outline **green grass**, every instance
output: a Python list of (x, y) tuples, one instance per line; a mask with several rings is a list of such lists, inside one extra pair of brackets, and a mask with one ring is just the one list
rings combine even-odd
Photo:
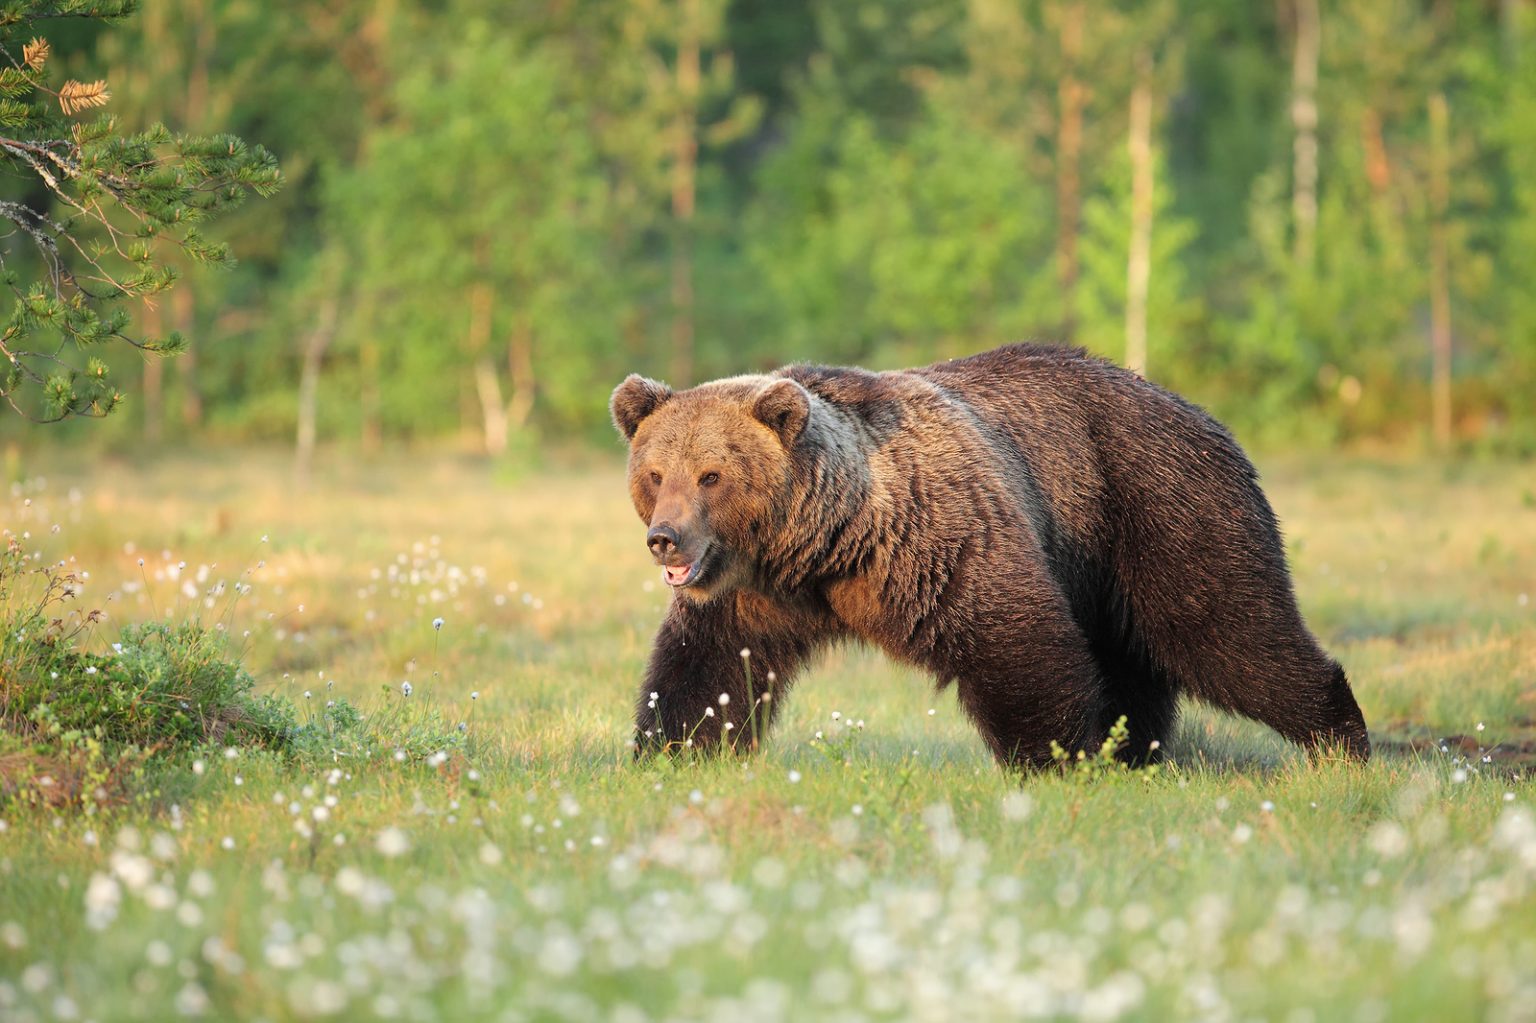
[[(629, 756), (629, 707), (664, 600), (615, 465), (501, 482), (477, 465), (416, 457), (390, 468), (336, 462), (296, 491), (281, 459), (241, 452), (153, 463), (64, 466), (0, 499), (0, 522), (44, 554), (90, 570), (79, 607), (107, 611), (95, 649), (133, 620), (221, 620), (261, 693), (292, 699), (301, 722), (325, 699), (348, 699), (396, 738), (429, 713), (466, 743), (445, 757), (369, 755), (349, 746), (330, 756), (216, 748), (145, 768), (132, 795), (80, 810), (9, 804), (0, 813), (0, 1019), (312, 1018), (445, 1020), (1272, 1019), (1528, 1019), (1536, 999), (1536, 630), (1536, 515), (1528, 466), (1292, 462), (1266, 465), (1270, 494), (1287, 529), (1303, 611), (1351, 675), (1380, 753), (1367, 767), (1308, 762), (1261, 727), (1191, 708), (1162, 770), (1009, 778), (999, 773), (952, 701), (914, 673), (861, 650), (837, 651), (800, 683), (766, 749), (752, 759), (634, 765)], [(204, 595), (221, 580), (253, 585), (236, 607)]]

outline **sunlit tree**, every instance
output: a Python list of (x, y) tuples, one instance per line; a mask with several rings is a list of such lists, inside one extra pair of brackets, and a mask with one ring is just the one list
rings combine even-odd
[(63, 18), (108, 22), (131, 15), (136, 5), (128, 0), (29, 0), (7, 4), (0, 16), (0, 161), (9, 172), (0, 217), (11, 226), (0, 244), (0, 276), (13, 295), (12, 311), (0, 334), (0, 395), (15, 412), (39, 420), (106, 415), (123, 400), (98, 353), (106, 345), (129, 345), (153, 357), (182, 351), (185, 336), (134, 337), (128, 299), (158, 296), (177, 278), (165, 255), (175, 249), (197, 264), (230, 265), (228, 247), (203, 238), (201, 225), (241, 202), (250, 193), (271, 194), (281, 182), (276, 161), (267, 151), (229, 135), (183, 135), (156, 124), (142, 131), (126, 131), (109, 112), (113, 84), (105, 79), (81, 80), (58, 72), (47, 29)]

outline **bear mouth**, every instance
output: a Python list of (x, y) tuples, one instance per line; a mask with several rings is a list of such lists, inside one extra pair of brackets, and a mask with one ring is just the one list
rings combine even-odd
[(662, 564), (662, 579), (670, 588), (680, 588), (695, 584), (704, 573), (706, 559), (709, 552), (706, 548), (704, 555), (690, 563), (676, 565)]

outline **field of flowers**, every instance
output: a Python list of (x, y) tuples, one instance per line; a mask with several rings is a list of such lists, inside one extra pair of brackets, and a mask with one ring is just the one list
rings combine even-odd
[[(0, 1020), (226, 1019), (710, 1021), (1117, 1019), (1267, 1020), (1536, 1019), (1536, 481), (1527, 465), (1279, 462), (1262, 466), (1291, 550), (1303, 611), (1351, 675), (1379, 753), (1368, 766), (1309, 762), (1261, 728), (1190, 706), (1168, 764), (1138, 773), (1098, 766), (1019, 780), (1000, 774), (946, 692), (865, 650), (837, 651), (801, 682), (765, 750), (747, 759), (634, 763), (629, 713), (651, 635), (666, 603), (614, 462), (503, 479), (480, 463), (418, 457), (384, 466), (336, 460), (298, 488), (284, 459), (250, 451), (161, 461), (41, 464), (13, 451), (0, 524), (28, 554), (75, 574), (86, 646), (110, 660), (115, 630), (130, 622), (201, 620), (307, 730), (302, 751), (220, 743), (148, 753), (77, 800), (50, 799), (36, 777), (0, 804)], [(31, 755), (14, 744), (0, 747), (0, 773)]]

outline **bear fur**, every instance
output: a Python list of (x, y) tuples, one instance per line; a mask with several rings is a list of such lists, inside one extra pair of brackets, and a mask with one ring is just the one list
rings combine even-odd
[(1322, 650), (1298, 612), (1276, 521), (1251, 464), (1229, 433), (1204, 411), (1143, 378), (1074, 349), (1016, 345), (919, 369), (884, 373), (801, 365), (708, 383), (680, 392), (633, 374), (612, 393), (612, 419), (629, 444), (629, 489), (673, 599), (655, 642), (637, 707), (637, 750), (748, 746), (765, 732), (798, 670), (829, 643), (855, 637), (957, 686), (960, 702), (1002, 765), (1049, 765), (1054, 742), (1067, 751), (1096, 750), (1122, 715), (1131, 733), (1120, 754), (1135, 762), (1156, 758), (1172, 727), (1181, 693), (1259, 721), (1310, 750), (1333, 747), (1363, 761), (1371, 751), (1366, 726), (1342, 668)]

